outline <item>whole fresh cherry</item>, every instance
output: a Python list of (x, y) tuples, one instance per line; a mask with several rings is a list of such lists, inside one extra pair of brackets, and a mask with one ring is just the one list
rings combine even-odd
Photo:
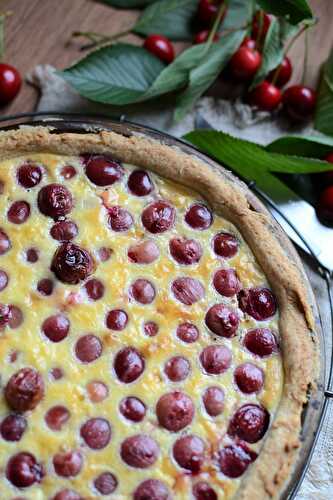
[(204, 25), (208, 25), (212, 24), (217, 14), (220, 7), (223, 2), (223, 0), (200, 0), (198, 10), (198, 19), (200, 23)]
[[(333, 185), (333, 169), (330, 171), (324, 172), (322, 175), (323, 179), (327, 185)], [(332, 152), (328, 154), (324, 159), (326, 161), (333, 164), (333, 152)]]
[(164, 36), (156, 34), (152, 34), (147, 37), (144, 43), (143, 47), (148, 51), (157, 57), (165, 63), (170, 64), (174, 60), (175, 56), (174, 48), (170, 40)]
[(330, 226), (333, 225), (333, 184), (322, 191), (317, 204), (316, 208), (319, 219)]
[(282, 99), (282, 95), (280, 90), (276, 86), (271, 83), (267, 81), (264, 81), (257, 86), (253, 90), (249, 95), (249, 103), (254, 106), (261, 110), (266, 111), (272, 111), (278, 107)]
[[(209, 34), (209, 30), (202, 30), (196, 34), (194, 40), (194, 44), (199, 44), (204, 43), (208, 40)], [(220, 39), (220, 37), (218, 33), (215, 33), (213, 37), (213, 41), (216, 42)]]
[(232, 77), (240, 81), (248, 81), (254, 76), (258, 69), (261, 64), (262, 58), (260, 53), (255, 49), (251, 49), (246, 46), (241, 46), (234, 54), (230, 60), (229, 65), (229, 70)]
[(252, 22), (252, 38), (260, 43), (261, 45), (264, 40), (266, 36), (271, 23), (272, 17), (272, 16), (268, 14), (263, 11), (257, 11), (254, 16)]
[(0, 63), (0, 104), (5, 105), (12, 101), (16, 96), (21, 88), (22, 80), (20, 74), (16, 68), (10, 65), (4, 63)]
[(272, 82), (278, 87), (282, 87), (287, 84), (291, 77), (292, 73), (292, 65), (290, 59), (286, 56), (285, 56), (280, 65), (269, 73), (267, 79)]
[(300, 85), (294, 85), (287, 88), (284, 92), (282, 99), (285, 111), (292, 120), (297, 121), (304, 121), (308, 119), (312, 116), (315, 109), (316, 103), (316, 92), (311, 88), (306, 86)]

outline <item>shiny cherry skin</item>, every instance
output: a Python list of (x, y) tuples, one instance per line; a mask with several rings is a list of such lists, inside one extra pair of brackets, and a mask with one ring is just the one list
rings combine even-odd
[(265, 38), (269, 28), (272, 20), (272, 16), (268, 14), (267, 14), (263, 11), (257, 11), (253, 18), (252, 23), (252, 38), (259, 41), (259, 44), (263, 42)]
[(254, 50), (256, 47), (256, 41), (254, 39), (247, 36), (246, 36), (243, 41), (241, 45), (241, 46), (246, 47), (252, 50)]
[(16, 68), (10, 65), (4, 63), (0, 63), (0, 104), (5, 105), (11, 102), (15, 98), (19, 91), (21, 87), (22, 81), (20, 74)]
[(222, 0), (200, 0), (198, 8), (198, 19), (201, 24), (206, 25), (210, 25), (214, 20), (218, 12), (220, 5), (223, 3)]
[(317, 214), (320, 220), (329, 225), (333, 225), (333, 184), (322, 191), (317, 204), (316, 208)]
[(309, 119), (313, 114), (315, 109), (317, 96), (315, 90), (309, 87), (301, 85), (294, 85), (287, 88), (284, 93), (282, 100), (284, 108), (288, 116), (294, 121), (305, 121)]
[[(209, 34), (210, 33), (209, 30), (202, 30), (195, 35), (193, 42), (195, 44), (199, 44), (204, 43), (208, 40)], [(217, 33), (215, 33), (213, 39), (214, 42), (217, 42), (220, 38), (219, 34)]]
[(274, 79), (274, 85), (281, 88), (282, 87), (288, 83), (292, 75), (292, 65), (290, 59), (286, 56), (285, 56), (280, 65), (275, 69), (270, 72), (267, 78), (271, 83)]
[(269, 82), (265, 80), (253, 89), (249, 96), (249, 101), (251, 105), (256, 107), (260, 110), (270, 112), (274, 110), (280, 105), (282, 98), (281, 92), (278, 87)]
[(229, 69), (232, 77), (240, 81), (248, 81), (254, 76), (261, 64), (262, 59), (261, 54), (257, 50), (249, 48), (245, 46), (241, 46), (234, 54), (231, 59), (229, 65)]
[(152, 34), (147, 37), (144, 43), (143, 47), (148, 51), (157, 57), (165, 63), (169, 64), (173, 61), (175, 57), (175, 53), (174, 48), (170, 40), (164, 36), (156, 34)]

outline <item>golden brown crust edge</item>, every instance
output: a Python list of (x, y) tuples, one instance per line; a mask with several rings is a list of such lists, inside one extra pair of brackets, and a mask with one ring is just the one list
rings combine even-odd
[(18, 130), (0, 133), (0, 157), (14, 156), (22, 153), (41, 152), (64, 154), (76, 154), (86, 152), (109, 152), (122, 161), (152, 170), (161, 175), (193, 188), (203, 196), (216, 212), (219, 212), (236, 225), (252, 249), (268, 279), (277, 297), (280, 313), (280, 320), (279, 324), (283, 346), (283, 357), (285, 380), (282, 398), (276, 415), (258, 458), (245, 477), (236, 498), (242, 500), (263, 500), (267, 498), (277, 498), (291, 471), (298, 453), (301, 424), (300, 418), (303, 407), (307, 400), (308, 387), (314, 386), (317, 373), (318, 360), (317, 341), (313, 333), (314, 325), (313, 314), (308, 301), (307, 290), (301, 273), (294, 261), (287, 254), (272, 231), (271, 220), (268, 215), (255, 211), (249, 204), (245, 190), (231, 181), (197, 158), (153, 140), (140, 136), (125, 137), (116, 133), (103, 131), (94, 134), (52, 133), (45, 127), (23, 127)]

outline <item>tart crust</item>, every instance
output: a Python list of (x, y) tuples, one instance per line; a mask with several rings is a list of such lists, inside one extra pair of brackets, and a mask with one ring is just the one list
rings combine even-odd
[(281, 335), (283, 364), (285, 376), (282, 396), (276, 415), (265, 440), (258, 458), (246, 474), (236, 495), (237, 499), (256, 499), (277, 498), (292, 470), (300, 446), (301, 414), (310, 390), (315, 387), (318, 368), (318, 343), (314, 328), (314, 318), (304, 277), (301, 272), (299, 261), (281, 236), (277, 232), (270, 215), (259, 204), (256, 208), (250, 193), (243, 184), (235, 180), (232, 175), (218, 167), (183, 152), (178, 149), (140, 135), (124, 136), (114, 132), (102, 131), (95, 133), (55, 133), (47, 127), (33, 127), (23, 126), (18, 130), (0, 133), (0, 158), (4, 159), (26, 153), (38, 152), (73, 155), (83, 153), (109, 153), (119, 160), (149, 169), (164, 177), (193, 188), (202, 195), (213, 209), (234, 224), (246, 240), (266, 275), (277, 298), (280, 313), (279, 328)]

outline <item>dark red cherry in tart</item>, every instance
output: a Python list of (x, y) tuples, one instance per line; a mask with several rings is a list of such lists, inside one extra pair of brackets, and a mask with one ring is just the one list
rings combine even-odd
[(166, 429), (172, 432), (177, 432), (183, 429), (192, 422), (195, 412), (194, 405), (190, 397), (184, 393), (179, 391), (176, 391), (167, 393), (160, 397), (156, 406), (156, 413), (159, 424)]
[(94, 271), (94, 261), (90, 253), (86, 250), (72, 243), (68, 242), (59, 246), (54, 255), (52, 260), (51, 269), (60, 281), (70, 284), (76, 284), (85, 279)]
[(264, 382), (264, 375), (262, 369), (251, 363), (245, 363), (240, 365), (235, 369), (234, 376), (235, 381), (240, 391), (246, 394), (257, 393), (262, 389)]
[(200, 0), (198, 8), (198, 20), (201, 24), (205, 25), (209, 25), (213, 22), (217, 15), (220, 7), (223, 2), (223, 0)]
[(224, 391), (220, 388), (216, 386), (211, 386), (206, 389), (202, 397), (204, 405), (206, 411), (210, 416), (215, 417), (219, 415), (223, 412), (224, 408)]
[(41, 482), (44, 475), (44, 473), (42, 465), (38, 463), (34, 455), (30, 453), (26, 452), (21, 452), (11, 457), (7, 464), (6, 471), (6, 476), (10, 483), (19, 488), (26, 488), (31, 486), (37, 482)]
[(128, 257), (131, 262), (139, 264), (150, 264), (156, 260), (159, 256), (159, 249), (155, 242), (150, 240), (145, 240), (132, 245), (128, 248)]
[(251, 49), (245, 45), (239, 47), (237, 51), (233, 55), (230, 60), (228, 67), (232, 77), (240, 81), (244, 81), (245, 82), (251, 80), (261, 65), (262, 59), (261, 55), (259, 51), (255, 49)]
[(172, 292), (176, 299), (185, 305), (189, 306), (194, 304), (203, 298), (205, 294), (205, 290), (203, 286), (200, 281), (194, 278), (188, 277), (180, 277), (173, 281), (171, 288)]
[(231, 258), (237, 254), (239, 246), (239, 242), (235, 236), (229, 233), (222, 232), (217, 234), (216, 234), (213, 240), (213, 249), (216, 254), (221, 257), (227, 258)]
[(215, 288), (218, 293), (222, 295), (227, 297), (231, 297), (239, 292), (241, 288), (240, 282), (234, 269), (220, 269), (214, 274), (213, 283)]
[(59, 491), (52, 499), (53, 500), (83, 500), (81, 496), (76, 492), (73, 490), (67, 489), (67, 488)]
[(169, 65), (173, 61), (175, 57), (175, 53), (174, 48), (170, 40), (166, 37), (162, 35), (156, 34), (150, 34), (146, 39), (143, 46), (145, 49)]
[(249, 403), (242, 406), (235, 412), (230, 421), (228, 431), (229, 434), (249, 443), (255, 443), (261, 439), (262, 439), (268, 428), (270, 419), (268, 411), (262, 406)]
[(159, 328), (157, 324), (153, 321), (148, 321), (144, 323), (143, 328), (145, 335), (150, 336), (148, 337), (153, 337), (157, 335)]
[(207, 482), (202, 481), (200, 482), (199, 482), (194, 485), (192, 490), (193, 496), (196, 500), (217, 500), (218, 498), (216, 493), (214, 490)]
[(4, 230), (0, 229), (0, 255), (2, 255), (6, 253), (11, 247), (11, 243), (8, 236), (5, 232)]
[(60, 184), (50, 184), (41, 188), (38, 194), (38, 205), (40, 212), (47, 216), (57, 219), (59, 217), (67, 215), (72, 209), (73, 205), (73, 199), (71, 194), (69, 190), (64, 186)]
[(59, 342), (66, 338), (69, 332), (70, 323), (66, 316), (61, 314), (57, 314), (48, 317), (44, 321), (42, 325), (42, 330), (45, 335), (50, 341), (55, 342)]
[(130, 175), (128, 179), (128, 188), (134, 195), (139, 196), (145, 196), (151, 193), (153, 189), (153, 185), (149, 175), (146, 171), (140, 170), (134, 170)]
[(333, 225), (333, 186), (327, 186), (322, 192), (317, 203), (316, 210), (318, 218), (323, 222), (329, 226)]
[(133, 496), (133, 500), (170, 500), (170, 496), (168, 488), (160, 481), (156, 479), (147, 479), (140, 484), (135, 491)]
[(256, 12), (253, 18), (252, 25), (252, 38), (259, 41), (259, 43), (262, 43), (265, 38), (269, 28), (272, 20), (272, 16), (268, 14), (261, 10)]
[(112, 330), (119, 331), (123, 330), (126, 326), (128, 322), (128, 316), (126, 312), (122, 310), (118, 309), (110, 310), (106, 317), (106, 327)]
[(27, 189), (34, 187), (39, 184), (42, 178), (42, 172), (41, 168), (37, 165), (30, 163), (25, 163), (19, 167), (17, 171), (17, 179), (19, 184), (23, 187)]
[(11, 102), (16, 96), (21, 88), (22, 82), (21, 76), (18, 70), (14, 66), (4, 63), (0, 63), (0, 105), (5, 105)]
[(262, 321), (266, 320), (271, 317), (276, 313), (277, 307), (276, 300), (273, 294), (269, 289), (265, 288), (258, 287), (254, 288), (245, 289), (241, 290), (238, 295), (239, 306), (242, 311), (248, 314), (258, 321)]
[(100, 339), (96, 336), (92, 334), (88, 334), (80, 337), (77, 341), (75, 345), (75, 353), (77, 358), (83, 363), (90, 363), (94, 361), (100, 357), (102, 353), (103, 349), (103, 345)]
[(184, 357), (180, 356), (171, 357), (167, 362), (165, 366), (164, 371), (169, 380), (173, 382), (179, 382), (185, 380), (189, 374), (190, 370), (190, 364), (188, 360)]
[(270, 112), (274, 110), (280, 105), (282, 98), (282, 94), (279, 88), (275, 85), (265, 80), (259, 84), (249, 93), (248, 98), (249, 103), (254, 106), (260, 110), (266, 111)]
[(216, 304), (210, 308), (206, 314), (205, 321), (208, 328), (215, 334), (222, 337), (230, 338), (236, 335), (237, 330), (239, 323), (239, 318), (236, 312), (231, 309), (227, 306), (223, 304)]
[(180, 324), (177, 328), (176, 333), (176, 334), (179, 339), (186, 343), (192, 343), (196, 341), (199, 337), (199, 331), (197, 327), (193, 324), (188, 322)]
[(173, 456), (178, 465), (182, 468), (192, 472), (193, 473), (197, 473), (199, 472), (204, 461), (205, 445), (202, 439), (197, 436), (193, 435), (187, 435), (178, 439), (175, 443), (173, 447)]
[(258, 356), (263, 357), (268, 356), (277, 351), (278, 347), (276, 338), (274, 334), (270, 330), (266, 328), (258, 328), (248, 331), (244, 338), (244, 346), (252, 353)]
[(198, 203), (192, 205), (187, 211), (185, 215), (185, 220), (188, 225), (194, 229), (200, 230), (204, 230), (209, 228), (212, 224), (213, 220), (212, 212), (204, 205)]
[(221, 449), (219, 453), (219, 459), (218, 459), (221, 472), (228, 477), (233, 478), (237, 478), (241, 476), (246, 470), (251, 463), (256, 459), (257, 455), (254, 451), (250, 450), (246, 445), (241, 443), (239, 444), (232, 444)]
[(47, 412), (45, 416), (45, 421), (47, 425), (51, 430), (56, 431), (61, 431), (63, 427), (68, 421), (70, 417), (70, 412), (65, 406), (61, 405), (57, 405), (50, 408)]
[(44, 383), (42, 377), (38, 371), (30, 367), (26, 367), (13, 374), (5, 386), (4, 393), (5, 399), (9, 407), (13, 410), (19, 412), (23, 412), (34, 409), (42, 399), (44, 395)]
[(103, 283), (99, 280), (95, 278), (92, 278), (85, 283), (84, 287), (88, 296), (90, 300), (96, 301), (102, 298), (104, 294), (105, 288)]
[(99, 259), (102, 262), (106, 262), (110, 259), (113, 252), (112, 248), (102, 247), (97, 251)]
[(117, 478), (112, 473), (108, 472), (102, 472), (94, 481), (94, 488), (102, 495), (109, 495), (113, 493), (116, 489), (118, 484)]
[(66, 165), (61, 169), (60, 173), (63, 178), (67, 180), (71, 179), (72, 178), (76, 175), (76, 170), (74, 166), (69, 165)]
[(104, 400), (108, 397), (109, 392), (108, 388), (106, 384), (100, 381), (96, 380), (97, 381), (92, 381), (87, 384), (86, 388), (90, 401), (94, 403), (98, 403)]
[(278, 87), (283, 87), (290, 79), (292, 75), (292, 65), (290, 60), (288, 56), (285, 56), (283, 59), (281, 64), (275, 69), (270, 72), (267, 79), (270, 81), (274, 80), (274, 84)]
[(138, 434), (127, 438), (122, 442), (120, 450), (121, 457), (124, 462), (128, 465), (135, 468), (145, 469), (153, 465), (156, 461), (158, 457), (160, 451), (158, 446), (155, 440), (151, 437), (147, 435), (142, 434)]
[(45, 278), (40, 280), (39, 281), (37, 284), (37, 289), (40, 294), (44, 296), (49, 296), (52, 294), (54, 286), (54, 284), (52, 280)]
[(285, 90), (283, 96), (283, 105), (286, 112), (291, 119), (297, 122), (308, 120), (313, 115), (316, 105), (317, 96), (315, 91), (312, 88), (301, 85), (292, 85)]
[(232, 356), (230, 349), (225, 346), (219, 345), (211, 345), (204, 348), (200, 355), (200, 361), (203, 368), (207, 374), (216, 375), (222, 374), (224, 372), (230, 367)]
[(39, 256), (38, 251), (34, 248), (29, 248), (26, 252), (26, 258), (28, 262), (32, 263), (36, 263), (38, 260)]
[(72, 451), (60, 452), (54, 455), (53, 460), (53, 464), (56, 474), (62, 477), (68, 478), (77, 476), (80, 472), (82, 468), (83, 464), (83, 458), (80, 452), (75, 450), (70, 450)]
[(119, 409), (120, 413), (128, 420), (135, 422), (139, 422), (143, 420), (145, 416), (146, 412), (146, 407), (144, 403), (139, 399), (135, 397), (126, 397), (120, 402)]
[(132, 284), (129, 291), (131, 296), (139, 303), (145, 305), (152, 303), (155, 298), (156, 292), (153, 284), (149, 281), (143, 278), (139, 278)]
[(7, 216), (9, 221), (14, 224), (21, 224), (25, 222), (27, 222), (26, 221), (30, 215), (31, 210), (30, 207), (29, 203), (25, 201), (17, 201), (13, 203), (12, 203), (8, 211)]
[(114, 369), (119, 380), (124, 383), (130, 383), (136, 380), (143, 372), (145, 368), (145, 363), (144, 359), (138, 350), (133, 347), (125, 347), (117, 353), (114, 362)]
[(6, 327), (9, 322), (10, 318), (10, 309), (8, 305), (4, 304), (0, 304), (0, 329)]
[(1, 437), (6, 441), (15, 442), (20, 441), (27, 427), (27, 422), (25, 418), (21, 415), (15, 414), (11, 414), (4, 418), (1, 423), (0, 428)]
[(121, 179), (124, 174), (124, 170), (119, 162), (112, 158), (104, 155), (97, 155), (87, 154), (83, 155), (83, 159), (85, 166), (85, 171), (87, 176), (91, 182), (98, 186), (110, 186)]
[(164, 232), (170, 229), (174, 225), (175, 217), (175, 210), (173, 206), (168, 202), (163, 200), (159, 200), (154, 202), (149, 205), (143, 210), (141, 218), (143, 226), (150, 232), (154, 234), (159, 234)]
[(23, 322), (24, 317), (23, 313), (19, 307), (12, 304), (8, 306), (10, 311), (9, 314), (9, 327), (13, 329), (15, 329), (19, 327)]
[(84, 423), (80, 430), (80, 434), (82, 438), (88, 447), (94, 450), (98, 450), (102, 449), (106, 447), (110, 441), (111, 437), (111, 428), (109, 422), (104, 418), (91, 418)]
[(197, 263), (200, 259), (202, 255), (202, 248), (199, 242), (190, 239), (177, 237), (170, 240), (169, 245), (170, 252), (173, 258), (180, 264), (187, 265), (191, 265)]
[(68, 220), (62, 220), (55, 223), (51, 228), (50, 233), (53, 239), (63, 242), (64, 241), (69, 241), (75, 238), (78, 234), (78, 228), (76, 224), (72, 221)]
[(113, 231), (120, 232), (128, 231), (133, 224), (133, 219), (130, 213), (126, 210), (119, 206), (113, 206), (108, 209), (108, 222), (110, 227)]

